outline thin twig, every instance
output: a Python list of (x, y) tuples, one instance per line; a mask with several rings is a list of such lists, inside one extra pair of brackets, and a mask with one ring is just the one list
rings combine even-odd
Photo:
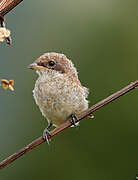
[(0, 15), (3, 16), (4, 16), (9, 12), (20, 3), (24, 0), (2, 0), (0, 3)]
[[(121, 96), (138, 87), (138, 80), (137, 80), (133, 82), (119, 91), (118, 91), (110, 96), (99, 102), (94, 105), (82, 113), (78, 116), (77, 117), (77, 122), (83, 119), (94, 112), (106, 105), (110, 103)], [(39, 138), (35, 140), (29, 144), (25, 147), (21, 149), (17, 152), (7, 158), (0, 163), (0, 169), (2, 169), (9, 165), (10, 164), (21, 156), (25, 154), (30, 151), (44, 142), (43, 138), (41, 137), (39, 137)], [(51, 131), (51, 137), (49, 137), (49, 139), (53, 137), (64, 130), (71, 126), (71, 125), (70, 121), (68, 121), (66, 122), (60, 126)]]

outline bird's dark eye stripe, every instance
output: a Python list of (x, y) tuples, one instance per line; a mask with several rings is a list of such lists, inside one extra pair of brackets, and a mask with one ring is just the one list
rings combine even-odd
[(38, 62), (37, 64), (40, 66), (47, 67), (48, 66), (52, 67), (56, 64), (55, 63), (54, 61), (51, 61), (47, 62)]
[(39, 66), (43, 66), (46, 67), (47, 65), (47, 63), (43, 62), (39, 62), (37, 63)]
[(55, 64), (55, 62), (53, 61), (49, 61), (48, 64), (50, 66), (54, 66)]

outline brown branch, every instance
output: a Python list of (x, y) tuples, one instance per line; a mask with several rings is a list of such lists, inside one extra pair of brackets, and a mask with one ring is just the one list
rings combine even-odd
[(4, 16), (9, 12), (20, 3), (24, 0), (2, 0), (0, 3), (0, 15), (3, 16)]
[[(102, 107), (110, 103), (121, 96), (138, 87), (138, 80), (137, 80), (133, 82), (119, 91), (118, 91), (110, 96), (99, 102), (94, 105), (82, 113), (76, 118), (78, 118), (77, 122), (83, 119), (89, 115), (96, 111)], [(21, 156), (25, 154), (30, 151), (44, 142), (43, 138), (41, 137), (39, 137), (39, 138), (35, 140), (29, 144), (25, 147), (21, 149), (17, 152), (7, 158), (0, 163), (0, 169), (2, 169), (10, 164)], [(57, 128), (51, 131), (51, 137), (49, 137), (49, 139), (71, 126), (71, 125), (70, 121), (68, 121), (66, 122)]]

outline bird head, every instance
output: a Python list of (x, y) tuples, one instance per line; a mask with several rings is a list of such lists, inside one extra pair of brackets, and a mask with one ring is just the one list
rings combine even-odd
[(52, 52), (48, 53), (46, 53), (41, 56), (33, 63), (29, 65), (29, 68), (32, 69), (36, 70), (38, 73), (39, 74), (50, 71), (55, 71), (61, 74), (71, 74), (77, 76), (77, 72), (76, 69), (71, 61), (72, 60), (70, 60), (63, 54)]

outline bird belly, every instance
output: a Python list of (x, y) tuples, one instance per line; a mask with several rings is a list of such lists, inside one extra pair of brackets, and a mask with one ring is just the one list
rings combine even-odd
[(88, 102), (84, 99), (83, 101), (79, 99), (75, 99), (77, 100), (74, 102), (69, 98), (64, 99), (63, 96), (59, 96), (54, 94), (53, 96), (46, 96), (42, 98), (42, 95), (41, 98), (39, 96), (35, 96), (35, 98), (36, 102), (40, 109), (42, 113), (46, 118), (47, 120), (52, 122), (54, 124), (52, 125), (58, 126), (62, 124), (63, 123), (68, 120), (69, 116), (72, 114), (76, 114), (76, 115), (80, 113), (88, 108)]
[(75, 85), (74, 86), (69, 84), (69, 85), (65, 82), (61, 84), (60, 81), (50, 81), (50, 84), (48, 81), (44, 83), (38, 81), (33, 91), (34, 96), (36, 103), (39, 107), (42, 113), (46, 118), (47, 120), (52, 122), (55, 126), (58, 126), (68, 120), (69, 116), (72, 114), (73, 114), (77, 115), (88, 108), (88, 102), (85, 97), (84, 94), (84, 89)]
[(47, 120), (52, 122), (55, 126), (58, 126), (68, 120), (68, 117), (73, 113), (73, 109), (70, 107), (71, 106), (63, 102), (55, 102), (51, 101), (53, 102), (47, 101), (46, 103), (46, 100), (44, 104), (46, 105), (40, 107), (40, 109), (42, 113), (47, 119)]

